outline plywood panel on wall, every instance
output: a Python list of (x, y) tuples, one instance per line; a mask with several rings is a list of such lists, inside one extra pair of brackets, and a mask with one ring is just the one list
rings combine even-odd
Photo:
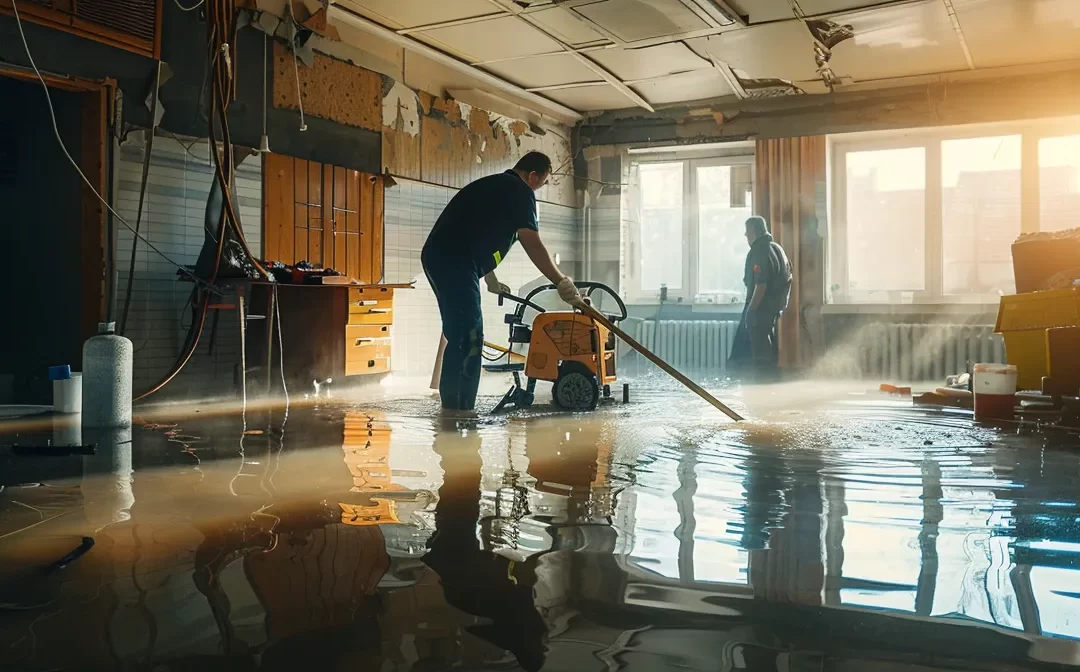
[(264, 205), (266, 226), (265, 245), (267, 259), (290, 264), (305, 261), (317, 266), (334, 269), (359, 282), (378, 283), (383, 276), (383, 224), (384, 182), (382, 177), (357, 171), (269, 153), (264, 160)]
[(315, 52), (313, 66), (309, 68), (302, 63), (294, 66), (292, 53), (279, 43), (274, 44), (273, 106), (280, 109), (299, 109), (296, 72), (299, 74), (299, 87), (305, 114), (342, 124), (379, 132), (382, 125), (382, 98), (383, 78), (379, 74)]
[[(497, 173), (512, 167), (521, 156), (532, 150), (544, 151), (561, 170), (570, 170), (570, 148), (565, 136), (550, 132), (543, 136), (534, 134), (526, 123), (492, 115), (484, 110), (422, 92), (414, 92), (396, 83), (383, 99), (382, 162), (385, 173), (459, 189), (479, 177)], [(569, 205), (576, 205), (572, 180), (562, 178), (538, 194), (541, 199)]]

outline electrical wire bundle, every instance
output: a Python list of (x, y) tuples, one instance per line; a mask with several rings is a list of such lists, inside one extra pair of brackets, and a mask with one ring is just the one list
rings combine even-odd
[[(205, 7), (208, 34), (209, 88), (208, 130), (210, 139), (221, 137), (221, 143), (211, 142), (211, 153), (216, 181), (222, 195), (222, 204), (216, 236), (217, 246), (210, 277), (205, 279), (212, 287), (217, 281), (226, 241), (230, 236), (241, 245), (249, 261), (260, 274), (272, 282), (274, 278), (258, 261), (247, 244), (232, 196), (232, 187), (235, 170), (235, 159), (227, 115), (229, 105), (233, 98), (235, 75), (237, 26), (237, 13), (234, 0), (206, 0)], [(212, 293), (198, 289), (193, 301), (196, 313), (188, 332), (183, 349), (171, 371), (158, 383), (137, 397), (136, 401), (146, 398), (164, 387), (175, 378), (188, 362), (196, 350), (205, 329)]]

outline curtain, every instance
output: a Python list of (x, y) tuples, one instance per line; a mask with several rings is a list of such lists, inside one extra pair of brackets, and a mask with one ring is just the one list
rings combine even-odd
[(755, 213), (765, 218), (776, 241), (783, 247), (793, 266), (793, 280), (790, 304), (781, 319), (778, 329), (780, 366), (789, 369), (809, 367), (824, 350), (824, 330), (821, 318), (821, 308), (824, 298), (825, 270), (824, 243), (826, 200), (826, 136), (812, 136), (761, 140), (756, 143)]

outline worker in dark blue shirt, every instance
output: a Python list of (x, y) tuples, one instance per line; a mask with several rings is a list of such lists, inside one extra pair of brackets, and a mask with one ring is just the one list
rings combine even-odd
[[(732, 358), (737, 359), (749, 354), (752, 374), (759, 380), (767, 380), (776, 376), (778, 365), (778, 351), (777, 328), (778, 320), (789, 303), (793, 276), (791, 264), (783, 249), (773, 238), (764, 219), (758, 216), (752, 216), (745, 221), (745, 235), (750, 248), (745, 261), (744, 282), (747, 288), (747, 297), (739, 330), (748, 339), (749, 353), (745, 353), (741, 348), (739, 353), (732, 352)], [(741, 340), (737, 334), (736, 341)]]
[(480, 378), (483, 328), (479, 282), (483, 277), (489, 292), (510, 293), (510, 288), (496, 279), (494, 271), (517, 240), (541, 273), (557, 286), (560, 298), (573, 306), (583, 305), (583, 300), (573, 281), (558, 269), (539, 236), (535, 192), (546, 184), (551, 172), (551, 159), (539, 152), (529, 152), (520, 159), (513, 169), (473, 181), (454, 196), (438, 218), (423, 248), (421, 258), (424, 270), (438, 301), (446, 347), (442, 362), (439, 389), (444, 415), (456, 417), (475, 417), (474, 407)]

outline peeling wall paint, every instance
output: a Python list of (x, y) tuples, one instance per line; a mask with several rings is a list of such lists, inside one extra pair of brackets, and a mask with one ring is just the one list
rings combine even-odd
[(399, 82), (394, 82), (389, 91), (384, 95), (382, 116), (384, 127), (389, 127), (406, 133), (414, 137), (420, 133), (419, 104), (419, 97), (412, 89)]

